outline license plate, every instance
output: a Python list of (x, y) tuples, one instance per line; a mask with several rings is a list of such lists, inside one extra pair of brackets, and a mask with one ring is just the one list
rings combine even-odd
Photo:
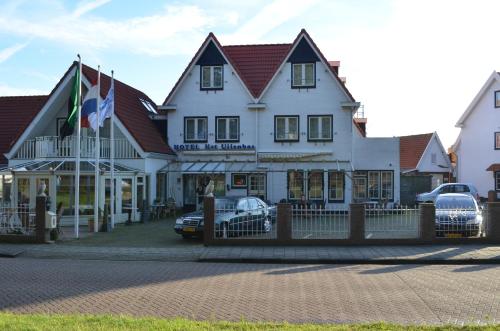
[(196, 228), (194, 227), (186, 227), (182, 230), (185, 232), (195, 232), (196, 230)]
[(444, 235), (448, 238), (461, 238), (462, 236), (462, 234), (458, 233), (447, 233)]

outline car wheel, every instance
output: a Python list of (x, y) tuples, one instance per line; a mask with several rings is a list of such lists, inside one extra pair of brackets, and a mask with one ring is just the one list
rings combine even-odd
[(262, 232), (267, 233), (271, 231), (272, 227), (272, 221), (270, 216), (267, 216), (262, 223)]

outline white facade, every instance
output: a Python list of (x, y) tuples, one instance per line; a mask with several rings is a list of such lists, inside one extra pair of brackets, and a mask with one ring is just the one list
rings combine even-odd
[(452, 147), (457, 156), (456, 174), (458, 182), (470, 183), (476, 186), (480, 196), (487, 197), (488, 191), (498, 189), (495, 185), (495, 171), (486, 171), (492, 165), (500, 163), (500, 150), (495, 148), (495, 132), (500, 132), (500, 108), (495, 108), (495, 92), (500, 90), (499, 74), (494, 71), (456, 124), (461, 130), (456, 142)]
[[(272, 202), (300, 200), (302, 195), (309, 201), (328, 205), (332, 208), (346, 209), (353, 200), (352, 178), (356, 170), (376, 170), (392, 172), (393, 187), (390, 202), (399, 201), (399, 144), (396, 138), (377, 139), (358, 137), (353, 126), (353, 113), (358, 106), (315, 47), (311, 46), (318, 58), (315, 64), (314, 87), (304, 88), (292, 88), (292, 63), (285, 60), (294, 53), (294, 48), (303, 39), (310, 43), (309, 36), (301, 33), (283, 62), (259, 97), (253, 96), (221, 48), (216, 47), (227, 63), (223, 65), (223, 89), (205, 91), (200, 88), (202, 66), (196, 63), (210, 42), (219, 43), (213, 38), (209, 37), (165, 102), (163, 109), (168, 110), (168, 128), (169, 144), (178, 153), (178, 163), (167, 168), (170, 185), (177, 201), (182, 201), (184, 205), (193, 203), (194, 191), (206, 177), (214, 179), (220, 184), (218, 193), (222, 195), (259, 195)], [(238, 141), (230, 143), (241, 149), (224, 149), (223, 142), (217, 141), (216, 118), (223, 116), (234, 116), (239, 118), (239, 130)], [(331, 116), (331, 139), (323, 141), (311, 141), (309, 137), (308, 116)], [(298, 116), (298, 138), (294, 141), (276, 141), (276, 116)], [(208, 122), (207, 142), (190, 142), (185, 140), (186, 119), (191, 117), (206, 117)], [(234, 174), (244, 174), (247, 182), (241, 188), (235, 187)], [(263, 192), (256, 192), (253, 184), (263, 180)], [(335, 184), (330, 184), (330, 176), (342, 176)], [(332, 185), (344, 185), (333, 193)], [(298, 186), (291, 190), (292, 181)], [(322, 184), (321, 190), (316, 188)]]

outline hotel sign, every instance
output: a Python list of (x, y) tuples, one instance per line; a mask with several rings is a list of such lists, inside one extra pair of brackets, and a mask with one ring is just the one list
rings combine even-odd
[(177, 144), (173, 145), (174, 151), (183, 151), (212, 150), (210, 151), (217, 150), (223, 151), (234, 150), (255, 150), (255, 145), (239, 144), (232, 144), (228, 143), (216, 144), (210, 144)]

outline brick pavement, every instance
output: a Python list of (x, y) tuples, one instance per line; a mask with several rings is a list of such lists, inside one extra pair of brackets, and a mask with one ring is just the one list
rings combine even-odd
[(383, 320), (398, 323), (423, 323), (430, 324), (453, 323), (500, 323), (500, 268), (495, 265), (402, 265), (383, 266), (371, 265), (326, 265), (246, 264), (140, 261), (94, 261), (54, 259), (0, 259), (0, 310), (22, 313), (104, 313), (143, 316), (175, 317), (180, 316), (193, 319), (239, 320), (243, 318), (253, 321), (325, 322), (370, 322)]

